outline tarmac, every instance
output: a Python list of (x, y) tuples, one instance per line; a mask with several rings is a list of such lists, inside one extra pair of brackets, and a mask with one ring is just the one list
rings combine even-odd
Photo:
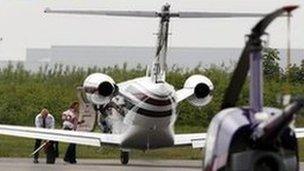
[(55, 164), (46, 164), (44, 158), (40, 159), (38, 164), (33, 163), (32, 159), (28, 158), (0, 158), (0, 171), (61, 171), (106, 171), (202, 171), (202, 162), (198, 160), (134, 160), (130, 160), (128, 165), (121, 165), (119, 160), (114, 160), (78, 159), (76, 164), (69, 164), (65, 163), (62, 159), (57, 159)]
[[(61, 170), (68, 171), (82, 171), (86, 170), (93, 171), (202, 171), (202, 162), (199, 160), (131, 160), (127, 166), (121, 165), (119, 160), (110, 160), (82, 159), (78, 159), (78, 164), (68, 164), (62, 161), (62, 159), (58, 159), (55, 164), (46, 164), (44, 159), (41, 158), (39, 164), (33, 164), (32, 159), (26, 158), (0, 158), (0, 170), (3, 171), (63, 171)], [(304, 163), (301, 163), (301, 171), (304, 171)]]

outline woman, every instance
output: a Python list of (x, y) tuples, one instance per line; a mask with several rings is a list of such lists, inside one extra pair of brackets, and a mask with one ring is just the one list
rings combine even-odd
[[(63, 127), (64, 130), (70, 130), (74, 131), (77, 129), (77, 125), (81, 123), (83, 123), (83, 121), (79, 122), (79, 102), (75, 101), (70, 106), (68, 110), (62, 113)], [(76, 164), (77, 163), (76, 158), (76, 144), (71, 143), (68, 147), (64, 158), (64, 161), (72, 164)]]

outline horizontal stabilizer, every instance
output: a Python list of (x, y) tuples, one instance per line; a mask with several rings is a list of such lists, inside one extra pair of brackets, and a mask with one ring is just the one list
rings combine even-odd
[(243, 17), (261, 17), (266, 15), (262, 13), (239, 13), (219, 12), (171, 12), (173, 13), (150, 11), (118, 11), (98, 10), (53, 10), (49, 8), (46, 8), (44, 12), (47, 13), (53, 13), (70, 14), (91, 15), (99, 15), (114, 16), (118, 16), (123, 17), (121, 16), (130, 17), (146, 17), (151, 18), (168, 16), (168, 17), (189, 18), (222, 18)]
[(89, 15), (101, 15), (114, 16), (118, 16), (135, 17), (158, 17), (158, 13), (154, 11), (112, 11), (94, 10), (53, 10), (49, 8), (46, 8), (44, 12), (47, 13), (54, 13), (71, 14)]
[(180, 12), (178, 13), (177, 13), (179, 18), (224, 18), (241, 17), (245, 18), (248, 17), (262, 17), (266, 15), (267, 14), (261, 13), (238, 13), (220, 12)]

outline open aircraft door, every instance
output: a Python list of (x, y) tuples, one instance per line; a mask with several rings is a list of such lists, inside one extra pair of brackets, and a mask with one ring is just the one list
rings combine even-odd
[(90, 132), (91, 132), (94, 130), (97, 116), (96, 110), (94, 108), (93, 104), (88, 102), (85, 98), (85, 97), (81, 88), (78, 88), (77, 91), (77, 96), (80, 106), (79, 114), (79, 118), (80, 122), (81, 120), (85, 121), (79, 125), (78, 126), (77, 131)]

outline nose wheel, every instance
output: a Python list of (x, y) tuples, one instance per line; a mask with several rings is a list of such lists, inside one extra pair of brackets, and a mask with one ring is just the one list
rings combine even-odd
[(121, 151), (120, 160), (121, 158), (121, 164), (126, 165), (128, 164), (129, 160), (129, 152), (127, 151)]

